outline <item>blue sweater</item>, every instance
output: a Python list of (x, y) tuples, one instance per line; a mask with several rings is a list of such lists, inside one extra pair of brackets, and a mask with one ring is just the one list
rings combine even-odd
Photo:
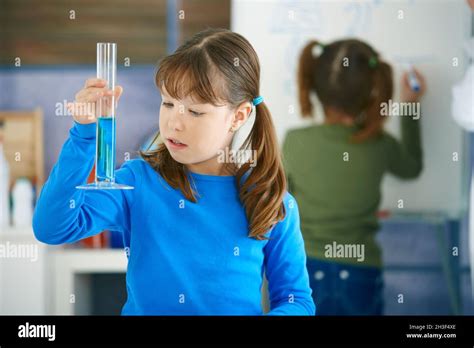
[(264, 270), (268, 280), (271, 310), (269, 314), (290, 315), (313, 315), (315, 311), (306, 266), (306, 257), (300, 227), (298, 208), (293, 197), (287, 192), (284, 199), (287, 216), (268, 233), (269, 240), (259, 241), (248, 237), (248, 221), (239, 198), (235, 176), (216, 176), (190, 173), (199, 194), (197, 203), (188, 202), (179, 190), (172, 188), (148, 163), (141, 159), (127, 161), (116, 173), (116, 182), (134, 186), (135, 190), (78, 190), (74, 187), (85, 182), (94, 163), (96, 124), (81, 125), (75, 122), (68, 139), (63, 146), (59, 158), (42, 190), (34, 213), (33, 227), (36, 238), (42, 242), (50, 244), (72, 243), (105, 230), (118, 231), (122, 233), (128, 259), (126, 282), (128, 296), (121, 315), (261, 315), (261, 289)]

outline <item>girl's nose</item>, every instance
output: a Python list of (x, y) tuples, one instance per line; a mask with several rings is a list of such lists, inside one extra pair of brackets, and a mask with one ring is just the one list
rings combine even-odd
[(181, 131), (183, 130), (183, 126), (181, 118), (179, 113), (178, 113), (171, 115), (169, 119), (168, 120), (168, 126), (170, 130), (177, 131)]

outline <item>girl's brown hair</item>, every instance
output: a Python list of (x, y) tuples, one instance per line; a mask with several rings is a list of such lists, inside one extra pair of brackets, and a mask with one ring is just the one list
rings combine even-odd
[[(256, 53), (251, 45), (243, 36), (225, 29), (207, 29), (195, 35), (181, 46), (172, 54), (166, 57), (160, 62), (156, 77), (156, 84), (160, 90), (164, 87), (168, 95), (176, 99), (182, 99), (188, 95), (202, 102), (217, 105), (223, 102), (234, 108), (245, 102), (250, 102), (259, 95), (260, 81), (260, 64)], [(249, 236), (259, 240), (266, 239), (265, 234), (279, 221), (285, 217), (283, 199), (286, 189), (286, 181), (275, 131), (270, 112), (264, 102), (255, 106), (255, 120), (250, 133), (239, 150), (256, 150), (256, 164), (247, 162), (234, 169), (241, 202), (244, 206), (249, 224)], [(187, 169), (184, 165), (174, 160), (164, 144), (160, 143), (156, 150), (140, 152), (141, 156), (166, 180), (169, 185), (180, 190), (188, 201), (197, 202), (195, 192), (191, 186)]]
[[(331, 107), (355, 117), (360, 129), (352, 136), (352, 141), (361, 142), (378, 135), (382, 132), (384, 119), (380, 114), (380, 103), (389, 101), (392, 96), (393, 88), (392, 68), (387, 63), (381, 60), (378, 53), (366, 43), (355, 39), (348, 39), (336, 41), (327, 45), (323, 45), (317, 41), (311, 41), (304, 48), (300, 56), (297, 76), (298, 80), (298, 91), (301, 110), (303, 117), (311, 117), (313, 113), (313, 106), (310, 99), (310, 92), (314, 90), (323, 107)], [(319, 47), (320, 54), (313, 54), (314, 49)]]

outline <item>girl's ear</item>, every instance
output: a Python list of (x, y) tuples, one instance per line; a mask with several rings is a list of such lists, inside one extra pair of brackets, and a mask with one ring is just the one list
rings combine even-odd
[(244, 102), (237, 107), (234, 114), (231, 129), (232, 131), (236, 131), (245, 124), (245, 123), (248, 119), (252, 110), (252, 104), (249, 102)]

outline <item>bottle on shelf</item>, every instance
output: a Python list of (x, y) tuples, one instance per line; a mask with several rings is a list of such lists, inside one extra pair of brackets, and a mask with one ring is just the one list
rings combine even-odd
[(32, 225), (33, 207), (33, 188), (31, 182), (25, 177), (19, 177), (16, 181), (12, 191), (13, 208), (12, 215), (12, 221), (14, 227), (28, 227)]
[(9, 203), (9, 189), (10, 173), (9, 166), (4, 153), (3, 123), (4, 122), (0, 121), (0, 232), (5, 231), (10, 224)]

